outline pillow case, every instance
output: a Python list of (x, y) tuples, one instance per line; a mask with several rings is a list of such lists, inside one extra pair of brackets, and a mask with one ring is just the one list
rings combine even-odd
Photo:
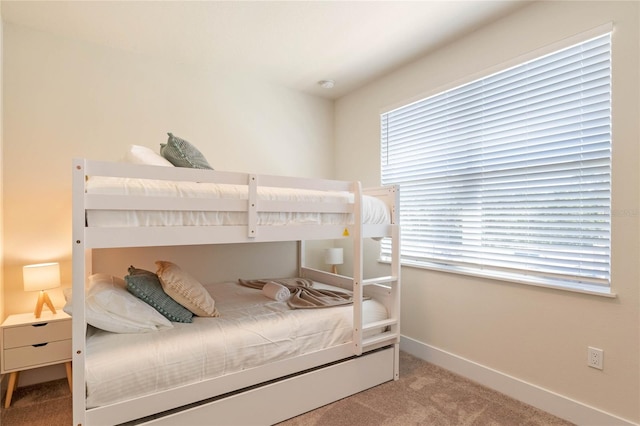
[(173, 167), (173, 164), (159, 154), (147, 147), (136, 145), (130, 145), (130, 146), (124, 157), (124, 161), (129, 163), (147, 165), (151, 165)]
[(126, 284), (122, 278), (116, 277), (108, 274), (100, 273), (96, 273), (89, 276), (88, 281), (86, 288), (89, 289), (95, 284), (103, 282), (108, 282), (123, 289), (126, 289)]
[(158, 277), (155, 273), (130, 266), (129, 271), (129, 275), (125, 276), (125, 280), (128, 291), (152, 307), (169, 320), (174, 322), (191, 323), (193, 320), (193, 313), (174, 300), (165, 293)]
[(203, 169), (212, 169), (205, 157), (198, 149), (186, 140), (176, 137), (172, 133), (168, 133), (169, 137), (166, 144), (161, 144), (160, 152), (162, 156), (175, 166), (180, 167)]
[(157, 275), (166, 294), (186, 308), (196, 316), (207, 317), (218, 317), (219, 314), (215, 307), (215, 301), (201, 283), (174, 263), (166, 261), (155, 261), (156, 265), (158, 266)]
[[(85, 299), (85, 314), (87, 323), (97, 328), (116, 333), (145, 333), (173, 327), (170, 321), (160, 314), (153, 308), (126, 291), (123, 279), (104, 274), (94, 274), (89, 277), (88, 288)], [(73, 301), (71, 288), (65, 288), (64, 293), (66, 303), (63, 309), (67, 314), (72, 315), (72, 307)]]

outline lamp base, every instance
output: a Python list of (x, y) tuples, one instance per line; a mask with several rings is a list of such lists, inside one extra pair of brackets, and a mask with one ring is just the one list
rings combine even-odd
[(39, 295), (35, 310), (34, 312), (35, 318), (40, 318), (43, 307), (43, 304), (46, 304), (52, 312), (53, 314), (57, 313), (55, 308), (52, 303), (48, 295), (45, 291), (41, 290), (39, 293)]
[(332, 265), (332, 273), (334, 274), (338, 274), (338, 272), (337, 265)]

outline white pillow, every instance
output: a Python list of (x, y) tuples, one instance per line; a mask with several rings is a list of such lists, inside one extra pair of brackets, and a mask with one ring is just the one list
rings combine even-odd
[(118, 286), (122, 288), (122, 289), (126, 289), (126, 283), (124, 279), (107, 274), (101, 273), (96, 273), (89, 276), (86, 288), (87, 289), (91, 288), (94, 284), (102, 282), (107, 282)]
[(129, 163), (147, 165), (154, 165), (159, 166), (174, 167), (174, 165), (158, 153), (147, 147), (136, 145), (130, 145), (130, 146), (124, 157), (124, 161)]
[[(139, 299), (126, 290), (124, 280), (105, 274), (95, 274), (90, 277), (85, 302), (85, 311), (87, 323), (97, 328), (116, 333), (139, 333), (155, 331), (160, 329), (173, 327), (172, 323), (152, 307)], [(71, 288), (63, 290), (67, 302), (63, 310), (72, 316), (72, 299)]]

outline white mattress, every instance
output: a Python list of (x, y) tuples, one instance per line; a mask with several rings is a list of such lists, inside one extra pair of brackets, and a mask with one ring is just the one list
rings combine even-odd
[[(246, 186), (238, 185), (191, 182), (178, 182), (155, 180), (107, 177), (90, 177), (86, 184), (86, 192), (90, 194), (131, 195), (156, 197), (211, 198), (244, 200), (248, 199)], [(199, 211), (97, 210), (87, 210), (87, 225), (93, 227), (177, 226), (247, 225), (247, 216), (246, 212)], [(353, 194), (334, 191), (296, 190), (286, 188), (258, 187), (258, 200), (286, 201), (305, 202), (309, 205), (336, 202), (346, 203), (353, 202)], [(353, 215), (344, 213), (288, 212), (259, 212), (257, 225), (326, 224), (340, 225), (353, 223)], [(363, 222), (369, 224), (382, 224), (390, 222), (390, 212), (384, 202), (374, 197), (367, 196), (363, 198)]]
[[(117, 334), (91, 328), (87, 340), (86, 375), (87, 408), (96, 407), (171, 388), (181, 384), (193, 383), (208, 378), (216, 377), (272, 362), (297, 356), (350, 341), (352, 337), (352, 306), (346, 306), (316, 309), (292, 310), (283, 302), (277, 302), (264, 296), (261, 291), (245, 287), (233, 282), (205, 285), (214, 298), (221, 316), (217, 318), (195, 318), (192, 324), (175, 323), (173, 328), (152, 333), (134, 334)], [(365, 323), (386, 319), (388, 315), (385, 307), (374, 299), (363, 302), (363, 319)], [(321, 284), (314, 284), (320, 288), (331, 288)]]

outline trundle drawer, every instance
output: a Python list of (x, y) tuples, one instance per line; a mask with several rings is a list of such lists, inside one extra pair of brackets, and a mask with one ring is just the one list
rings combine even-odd
[(61, 362), (70, 361), (72, 348), (71, 339), (58, 341), (31, 346), (26, 346), (4, 350), (4, 370), (21, 370), (43, 365), (60, 363)]

